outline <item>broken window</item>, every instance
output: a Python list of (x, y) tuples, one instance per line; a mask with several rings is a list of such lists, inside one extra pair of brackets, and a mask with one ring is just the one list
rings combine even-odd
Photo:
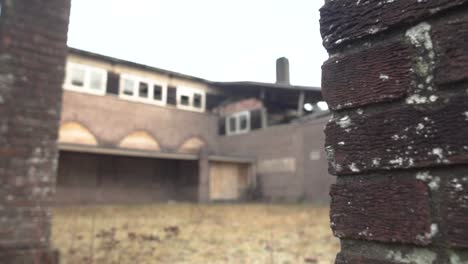
[(182, 95), (181, 98), (180, 103), (182, 104), (180, 105), (189, 106), (190, 104), (190, 97), (186, 95)]
[(149, 91), (148, 91), (149, 89), (148, 84), (144, 82), (140, 82), (139, 85), (139, 97), (144, 98), (148, 98)]
[(107, 89), (107, 94), (117, 95), (119, 94), (119, 90), (120, 76), (119, 74), (111, 71), (109, 71), (108, 74), (107, 86), (106, 91)]
[(197, 108), (201, 108), (202, 106), (202, 96), (201, 94), (195, 93), (194, 95), (194, 99), (193, 106)]
[(162, 100), (162, 91), (163, 89), (161, 85), (154, 85), (153, 88), (153, 99), (156, 100)]
[(67, 74), (64, 85), (64, 89), (72, 90), (82, 92), (104, 95), (106, 91), (107, 73), (105, 70), (85, 65), (77, 64), (69, 62), (67, 65)]

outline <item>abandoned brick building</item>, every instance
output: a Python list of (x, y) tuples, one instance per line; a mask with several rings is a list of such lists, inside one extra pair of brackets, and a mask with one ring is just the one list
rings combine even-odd
[(289, 85), (289, 61), (283, 58), (277, 60), (277, 83), (241, 82), (213, 82), (182, 74), (71, 48), (67, 60), (59, 141), (60, 154), (57, 183), (57, 202), (62, 203), (124, 202), (145, 202), (174, 200), (193, 201), (244, 200), (253, 198), (280, 201), (296, 201), (301, 200), (328, 201), (328, 187), (334, 179), (328, 175), (325, 155), (323, 153), (323, 127), (328, 119), (328, 109), (321, 96), (320, 88)]

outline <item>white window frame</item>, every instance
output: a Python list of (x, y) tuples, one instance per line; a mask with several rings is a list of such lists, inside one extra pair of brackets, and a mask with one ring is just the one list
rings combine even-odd
[[(119, 89), (119, 97), (123, 99), (157, 105), (163, 106), (166, 105), (167, 99), (167, 84), (153, 79), (143, 78), (135, 75), (127, 74), (122, 74), (120, 78)], [(139, 82), (144, 82), (148, 84), (148, 98), (143, 98), (139, 96)], [(125, 80), (130, 80), (134, 82), (133, 89), (133, 95), (128, 95), (124, 94), (124, 86)], [(153, 98), (154, 92), (154, 85), (162, 86), (162, 91), (161, 100), (157, 100)]]
[[(186, 110), (198, 112), (204, 112), (206, 107), (206, 92), (200, 89), (191, 88), (187, 87), (181, 87), (179, 86), (175, 89), (177, 89), (177, 108), (184, 110)], [(199, 108), (194, 106), (194, 95), (196, 94), (200, 94), (202, 102), (201, 103), (201, 107)], [(183, 105), (181, 104), (181, 100), (182, 96), (187, 96), (189, 99), (189, 105)]]
[[(88, 93), (98, 95), (105, 95), (107, 86), (107, 70), (82, 64), (74, 63), (69, 61), (66, 66), (66, 75), (64, 84), (63, 88), (67, 90), (71, 90), (72, 91)], [(72, 78), (71, 74), (73, 69), (78, 69), (84, 71), (84, 75), (83, 86), (77, 86), (72, 84)], [(97, 73), (102, 76), (101, 82), (102, 86), (97, 89), (91, 88), (91, 73)]]
[[(225, 121), (226, 133), (228, 135), (235, 135), (244, 134), (250, 132), (251, 128), (251, 120), (250, 111), (244, 111), (236, 113), (235, 113), (226, 117)], [(240, 129), (241, 119), (242, 116), (245, 116), (247, 120), (247, 127), (244, 129)], [(231, 128), (230, 121), (231, 118), (235, 118), (236, 122), (236, 128), (235, 130)]]

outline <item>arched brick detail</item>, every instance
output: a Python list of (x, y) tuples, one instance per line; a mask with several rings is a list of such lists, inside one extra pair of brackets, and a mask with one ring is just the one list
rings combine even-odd
[(156, 139), (151, 135), (147, 132), (143, 131), (137, 131), (131, 133), (122, 139), (119, 144), (119, 147), (123, 148), (138, 149), (156, 151), (160, 151), (161, 149), (160, 145)]
[(95, 146), (99, 144), (98, 143), (96, 138), (91, 131), (81, 124), (77, 122), (66, 122), (60, 126), (59, 132), (59, 136), (58, 143), (68, 143), (86, 145), (91, 145)]
[(179, 146), (178, 151), (178, 152), (183, 153), (198, 153), (205, 145), (206, 147), (206, 143), (202, 138), (195, 136), (196, 137), (192, 137), (186, 140)]

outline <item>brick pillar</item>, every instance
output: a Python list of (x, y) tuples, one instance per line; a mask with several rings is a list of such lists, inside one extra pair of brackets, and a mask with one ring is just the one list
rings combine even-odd
[(321, 11), (321, 32), (330, 57), (323, 65), (323, 94), (335, 114), (326, 129), (326, 144), (331, 172), (339, 177), (331, 189), (331, 226), (335, 235), (341, 239), (342, 248), (335, 263), (468, 263), (468, 0), (388, 0), (384, 1), (362, 0), (327, 0)]
[(202, 203), (206, 203), (210, 201), (210, 174), (209, 176), (210, 164), (208, 155), (208, 151), (207, 149), (203, 149), (200, 153), (199, 159), (198, 188), (198, 202)]
[(51, 250), (49, 242), (50, 234), (50, 212), (48, 205), (53, 197), (58, 154), (56, 143), (61, 105), (61, 89), (64, 73), (64, 63), (67, 50), (66, 46), (68, 22), (70, 5), (69, 0), (0, 0), (0, 179), (0, 263), (53, 263), (57, 261), (57, 253)]

